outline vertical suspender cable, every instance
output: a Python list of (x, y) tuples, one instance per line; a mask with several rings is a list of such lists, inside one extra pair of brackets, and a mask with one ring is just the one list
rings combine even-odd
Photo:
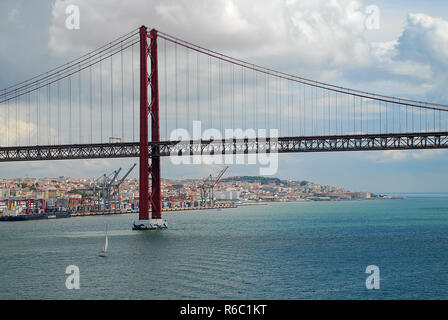
[(265, 115), (265, 127), (266, 131), (268, 129), (267, 126), (267, 76), (265, 72), (264, 77), (264, 99)]
[(177, 51), (177, 43), (175, 43), (174, 46), (175, 64), (175, 129), (178, 129), (178, 70)]
[(304, 109), (303, 122), (304, 136), (306, 136), (306, 112), (307, 108), (306, 97), (306, 87), (304, 83), (303, 86), (303, 103)]
[(335, 117), (336, 127), (335, 125), (336, 131), (336, 136), (338, 133), (338, 94), (339, 93), (335, 92), (335, 111), (336, 119)]
[[(9, 122), (10, 114), (10, 99), (8, 99), (7, 104), (7, 144), (8, 148), (10, 146), (9, 141), (9, 128), (10, 120)], [(36, 97), (37, 95), (37, 90), (36, 92)], [(37, 98), (36, 99), (37, 101)]]
[[(60, 101), (61, 97), (61, 92), (60, 83), (61, 79), (57, 81), (57, 88), (58, 96), (57, 109), (58, 127), (57, 129), (58, 133), (58, 144), (61, 144), (61, 134), (60, 130), (61, 124), (61, 105)], [(59, 72), (58, 74), (58, 79), (59, 79)]]
[(197, 79), (196, 78), (197, 84), (197, 117), (196, 117), (199, 122), (200, 118), (200, 114), (201, 116), (200, 109), (200, 59), (199, 52), (197, 52), (197, 61), (196, 65), (197, 69), (196, 71)]
[(231, 64), (232, 72), (232, 79), (231, 96), (232, 94), (231, 103), (231, 119), (232, 129), (235, 129), (235, 122), (234, 124), (235, 116), (234, 112), (235, 110), (235, 101), (234, 99), (235, 83), (234, 64)]
[(359, 100), (361, 113), (360, 126), (361, 133), (363, 133), (362, 128), (362, 121), (363, 123), (362, 118), (362, 97), (360, 97)]
[(186, 107), (187, 111), (186, 118), (187, 125), (186, 127), (188, 132), (190, 132), (190, 115), (189, 96), (189, 53), (188, 48), (185, 48), (185, 50), (186, 58), (185, 56), (186, 62)]
[(213, 109), (214, 109), (212, 105), (213, 101), (213, 73), (211, 69), (213, 68), (211, 57), (210, 57), (209, 61), (210, 65), (209, 73), (210, 89), (210, 95), (209, 100), (210, 98), (209, 113), (209, 127), (212, 128), (213, 126)]
[(388, 105), (386, 101), (385, 103), (385, 114), (386, 120), (385, 118), (386, 124), (385, 134), (386, 133), (390, 132), (389, 131), (388, 120)]
[(392, 130), (394, 132), (396, 132), (396, 128), (395, 115), (395, 109), (396, 109), (394, 104), (392, 104)]
[(291, 82), (287, 81), (287, 132), (288, 136), (292, 136), (290, 134), (290, 83)]
[(167, 68), (167, 41), (165, 38), (164, 43), (164, 103), (165, 101), (164, 108), (165, 128), (165, 139), (167, 140), (169, 139), (168, 134), (168, 111), (167, 113), (168, 108), (168, 104), (167, 99), (168, 99), (167, 94)]
[(327, 90), (327, 96), (328, 112), (328, 135), (332, 134), (331, 133), (331, 103), (330, 99), (331, 99), (330, 95), (330, 91), (328, 90)]
[(79, 96), (78, 100), (79, 112), (79, 142), (77, 143), (82, 143), (81, 137), (82, 133), (82, 91), (82, 82), (81, 78), (82, 74), (81, 73), (81, 69), (79, 65), (78, 78), (78, 90)]
[(256, 76), (257, 74), (255, 70), (255, 66), (254, 65), (253, 74), (253, 79), (255, 83), (255, 87), (253, 90), (253, 119), (254, 127), (255, 131), (257, 129), (256, 114), (256, 110), (257, 92), (257, 81)]
[[(27, 118), (28, 136), (28, 145), (31, 145), (31, 95), (29, 92), (27, 95), (28, 104), (27, 102)], [(59, 84), (59, 81), (58, 82)]]
[(298, 122), (297, 120), (298, 127), (298, 135), (301, 136), (303, 135), (303, 120), (302, 122), (303, 116), (303, 109), (301, 95), (301, 85), (299, 84), (297, 84), (297, 105), (298, 111), (297, 110)]
[(47, 137), (48, 145), (52, 144), (51, 143), (50, 135), (51, 121), (51, 101), (50, 94), (51, 96), (50, 88), (51, 84), (50, 86), (49, 80), (47, 80), (47, 110), (48, 118), (47, 123), (48, 127), (47, 129), (48, 139)]
[(15, 141), (14, 139), (15, 145), (19, 145), (18, 132), (18, 98), (16, 94), (15, 103), (15, 108), (16, 118), (15, 123), (16, 121), (16, 125), (15, 128), (16, 126)]
[(72, 113), (71, 96), (71, 76), (69, 76), (68, 79), (69, 98), (69, 134), (69, 144), (72, 144)]
[(420, 132), (424, 131), (423, 130), (422, 123), (422, 112), (423, 108), (420, 108), (419, 119), (420, 117)]
[(316, 134), (319, 134), (318, 120), (319, 114), (319, 108), (318, 93), (318, 89), (319, 88), (315, 87), (315, 114)]
[(242, 78), (243, 76), (242, 84), (243, 88), (242, 86), (243, 93), (242, 95), (243, 103), (243, 130), (245, 130), (247, 129), (246, 116), (246, 79), (246, 70), (243, 66), (242, 68)]
[(340, 117), (340, 134), (343, 134), (343, 113), (344, 109), (343, 102), (343, 95), (341, 92), (339, 95)]
[(275, 84), (275, 108), (276, 106), (275, 123), (276, 129), (280, 128), (279, 127), (279, 123), (278, 119), (279, 109), (278, 103), (279, 97), (279, 92), (278, 94), (279, 88), (278, 82), (279, 78), (274, 78)]
[(361, 114), (360, 121), (360, 130), (362, 134), (363, 132), (363, 115), (362, 113), (363, 109), (362, 111), (363, 101), (361, 96), (360, 99), (360, 116)]
[(223, 102), (222, 97), (223, 93), (222, 82), (222, 62), (220, 59), (218, 62), (218, 79), (219, 91), (218, 89), (219, 95), (219, 110), (220, 124), (220, 128), (221, 134), (223, 131)]
[(39, 145), (40, 141), (40, 88), (39, 88), (36, 93), (37, 93), (37, 138), (36, 136), (37, 145)]
[(102, 64), (101, 60), (103, 59), (100, 59), (100, 141), (102, 144), (103, 140), (103, 103), (102, 86)]
[(315, 95), (314, 93), (316, 89), (313, 85), (310, 89), (311, 89), (311, 93), (310, 91), (311, 97), (311, 130), (311, 134), (314, 135), (314, 131), (315, 125), (314, 121), (315, 105), (315, 101), (314, 99)]
[[(28, 145), (31, 145), (31, 123), (30, 107), (31, 100), (29, 91), (26, 96), (27, 96), (26, 116), (26, 123), (28, 134)], [(29, 81), (25, 82), (28, 83), (28, 82)]]
[(92, 89), (92, 66), (90, 66), (89, 69), (89, 98), (90, 116), (90, 143), (93, 143), (93, 114)]
[(255, 71), (255, 67), (254, 69), (255, 81), (255, 95), (254, 110), (254, 114), (255, 130), (259, 129), (258, 128), (258, 118), (257, 114), (258, 104), (258, 72)]
[[(271, 126), (270, 125), (270, 121), (271, 117), (268, 118), (267, 115), (268, 111), (267, 113), (268, 107), (270, 111), (273, 108), (270, 108), (270, 75), (266, 75), (265, 73), (266, 81), (266, 114), (265, 116), (266, 128), (270, 130)], [(270, 137), (270, 134), (269, 135)]]
[[(132, 44), (131, 49), (131, 59), (132, 79), (132, 115), (133, 113), (132, 120), (132, 141), (135, 141), (135, 87), (134, 83), (135, 79), (134, 72), (134, 44)], [(166, 50), (166, 39), (165, 41), (165, 52)], [(166, 108), (166, 102), (165, 104), (165, 110)], [(165, 92), (165, 96), (166, 98), (166, 94)], [(166, 91), (166, 86), (165, 89)]]
[[(3, 141), (2, 142), (4, 146), (8, 146), (6, 138), (7, 137), (3, 137)], [(7, 125), (7, 118), (6, 116), (3, 118), (5, 122), (4, 128), (5, 127), (6, 129)], [(6, 95), (6, 89), (1, 90), (4, 92), (3, 95)], [(7, 113), (7, 109), (5, 106), (5, 113)], [(3, 112), (3, 109), (2, 110)]]
[(283, 79), (279, 78), (279, 133), (281, 136), (282, 128), (282, 80)]
[(121, 57), (120, 56), (121, 60), (121, 120), (122, 130), (121, 141), (123, 142), (125, 141), (124, 136), (124, 84), (123, 65), (123, 45), (121, 42), (121, 53), (120, 51)]
[(321, 102), (322, 100), (322, 135), (326, 134), (325, 133), (325, 101), (325, 94), (326, 90), (322, 89), (321, 92), (322, 90)]
[(366, 132), (368, 135), (369, 131), (369, 104), (370, 100), (367, 100), (366, 103), (365, 113), (366, 125)]
[(381, 135), (382, 131), (382, 128), (381, 123), (382, 125), (381, 121), (382, 123), (381, 119), (382, 121), (381, 117), (382, 119), (381, 114), (381, 102), (380, 100), (378, 105), (379, 111), (379, 128), (380, 128), (379, 132)]
[(110, 61), (110, 83), (111, 109), (111, 137), (114, 138), (114, 112), (113, 93), (113, 57), (111, 54)]
[(211, 99), (212, 92), (211, 81), (211, 58), (212, 57), (208, 56), (208, 105), (207, 109), (208, 119), (208, 123), (207, 121), (208, 128), (211, 128), (211, 110), (210, 112), (211, 106), (212, 97)]
[(437, 111), (433, 110), (433, 122), (434, 120), (433, 127), (433, 131), (435, 131), (435, 129), (436, 123), (435, 125), (436, 121), (436, 112)]
[(294, 83), (292, 83), (292, 91), (291, 95), (292, 103), (291, 118), (292, 136), (294, 136)]
[(356, 96), (353, 95), (353, 132), (355, 135), (356, 131), (356, 105), (355, 107), (356, 103)]
[[(405, 112), (405, 119), (402, 119), (406, 121), (406, 124), (404, 129), (406, 133), (409, 132), (408, 129), (408, 122), (407, 124), (408, 120), (407, 122), (408, 114), (408, 106), (405, 106), (405, 108), (406, 108), (404, 112)], [(400, 99), (399, 100), (400, 102)]]
[(341, 93), (340, 96), (340, 128), (341, 134), (344, 134), (344, 106), (343, 101), (344, 103), (344, 94)]

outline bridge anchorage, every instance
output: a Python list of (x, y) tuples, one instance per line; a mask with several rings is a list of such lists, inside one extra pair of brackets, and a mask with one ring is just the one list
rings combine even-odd
[[(148, 35), (147, 26), (141, 26), (139, 30), (140, 38), (140, 148), (139, 195), (139, 220), (133, 224), (133, 230), (144, 230), (167, 229), (167, 223), (162, 218), (161, 180), (159, 147), (157, 146), (151, 149), (151, 165), (149, 165), (148, 130), (148, 115), (151, 115), (151, 142), (160, 142), (159, 107), (158, 64), (157, 47), (157, 30), (152, 29)], [(151, 194), (148, 198), (149, 192), (149, 173), (151, 175), (152, 185)], [(147, 63), (148, 57), (150, 58), (151, 70), (149, 76)], [(148, 84), (151, 92), (151, 100), (148, 104)], [(151, 205), (151, 218), (149, 218), (149, 205)], [(148, 49), (148, 37), (151, 41)]]

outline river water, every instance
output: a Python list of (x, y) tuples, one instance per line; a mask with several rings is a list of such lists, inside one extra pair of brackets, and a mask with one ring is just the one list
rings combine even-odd
[[(131, 225), (138, 215), (132, 214), (109, 216), (83, 217), (43, 221), (0, 222), (0, 299), (448, 299), (448, 195), (410, 195), (404, 200), (388, 200), (288, 203), (276, 203), (230, 209), (175, 212), (163, 213), (170, 229), (157, 231), (131, 231)], [(380, 290), (368, 290), (365, 283), (368, 276), (365, 272), (368, 265), (377, 265), (380, 271)], [(73, 264), (79, 268), (80, 290), (66, 288), (66, 267)], [(109, 231), (109, 249), (107, 258), (99, 258), (98, 253), (103, 246), (106, 223)]]

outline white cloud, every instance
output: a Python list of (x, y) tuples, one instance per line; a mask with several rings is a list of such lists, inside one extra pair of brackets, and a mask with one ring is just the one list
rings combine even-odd
[(380, 163), (385, 163), (406, 161), (413, 160), (426, 160), (440, 158), (446, 154), (447, 150), (411, 150), (413, 151), (407, 150), (387, 150), (381, 152), (371, 153), (366, 156), (368, 160)]
[(412, 153), (412, 157), (415, 159), (419, 160), (428, 159), (439, 158), (444, 155), (446, 154), (447, 150), (421, 150), (418, 152)]
[[(224, 0), (211, 1), (201, 0), (180, 1), (168, 0), (136, 0), (126, 6), (120, 1), (55, 0), (52, 12), (53, 16), (50, 28), (49, 48), (55, 52), (64, 54), (68, 52), (81, 54), (144, 24), (195, 43), (264, 65), (322, 81), (351, 84), (353, 87), (398, 96), (417, 97), (429, 99), (433, 97), (440, 102), (448, 99), (448, 94), (445, 90), (448, 80), (444, 72), (448, 59), (448, 21), (423, 14), (409, 14), (402, 33), (396, 40), (371, 43), (366, 40), (364, 4), (359, 0), (276, 1), (262, 2), (255, 0), (240, 1)], [(80, 7), (81, 29), (74, 31), (65, 29), (65, 9), (68, 4), (74, 4)], [(382, 27), (382, 32), (388, 31)]]
[(8, 123), (8, 126), (4, 125), (0, 126), (0, 146), (8, 146), (21, 144), (25, 141), (27, 141), (29, 135), (34, 135), (37, 126), (33, 123), (29, 123), (25, 121), (21, 120), (10, 119), (8, 120), (4, 115), (0, 115), (0, 123), (4, 124)]
[(408, 151), (396, 150), (386, 150), (386, 151), (375, 153), (368, 154), (366, 158), (369, 160), (376, 162), (383, 163), (402, 161), (408, 158), (409, 153)]
[(409, 14), (407, 18), (407, 25), (403, 33), (398, 40), (397, 47), (400, 58), (407, 59), (413, 61), (419, 61), (432, 65), (437, 64), (448, 65), (448, 21), (439, 18), (435, 18), (424, 14)]
[(383, 87), (395, 96), (399, 95), (429, 100), (441, 103), (446, 103), (448, 96), (446, 89), (448, 78), (444, 71), (448, 64), (448, 21), (440, 18), (435, 18), (425, 14), (417, 13), (411, 13), (407, 17), (403, 31), (396, 41), (372, 43), (373, 58), (376, 62), (375, 66), (365, 72), (371, 76), (367, 81), (369, 86), (379, 88)]
[[(243, 58), (254, 57), (264, 61), (274, 58), (287, 63), (295, 69), (308, 63), (321, 64), (323, 70), (349, 65), (365, 65), (369, 63), (369, 47), (363, 38), (365, 17), (360, 0), (306, 1), (271, 1), (261, 4), (259, 0), (243, 1), (220, 0), (216, 1), (197, 0), (181, 1), (166, 0), (134, 1), (128, 5), (123, 5), (121, 1), (56, 0), (53, 6), (53, 18), (50, 31), (49, 47), (56, 52), (78, 51), (82, 52), (94, 48), (143, 24), (208, 47), (212, 49), (222, 50)], [(72, 31), (65, 28), (65, 8), (70, 3), (80, 7), (81, 30)]]

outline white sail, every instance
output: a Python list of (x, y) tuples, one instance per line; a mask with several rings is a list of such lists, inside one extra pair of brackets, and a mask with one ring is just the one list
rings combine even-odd
[(104, 242), (104, 244), (103, 251), (106, 252), (107, 252), (108, 244), (107, 228), (106, 226), (105, 244)]
[(103, 249), (104, 252), (107, 252), (108, 244), (108, 239), (106, 235), (105, 242)]

